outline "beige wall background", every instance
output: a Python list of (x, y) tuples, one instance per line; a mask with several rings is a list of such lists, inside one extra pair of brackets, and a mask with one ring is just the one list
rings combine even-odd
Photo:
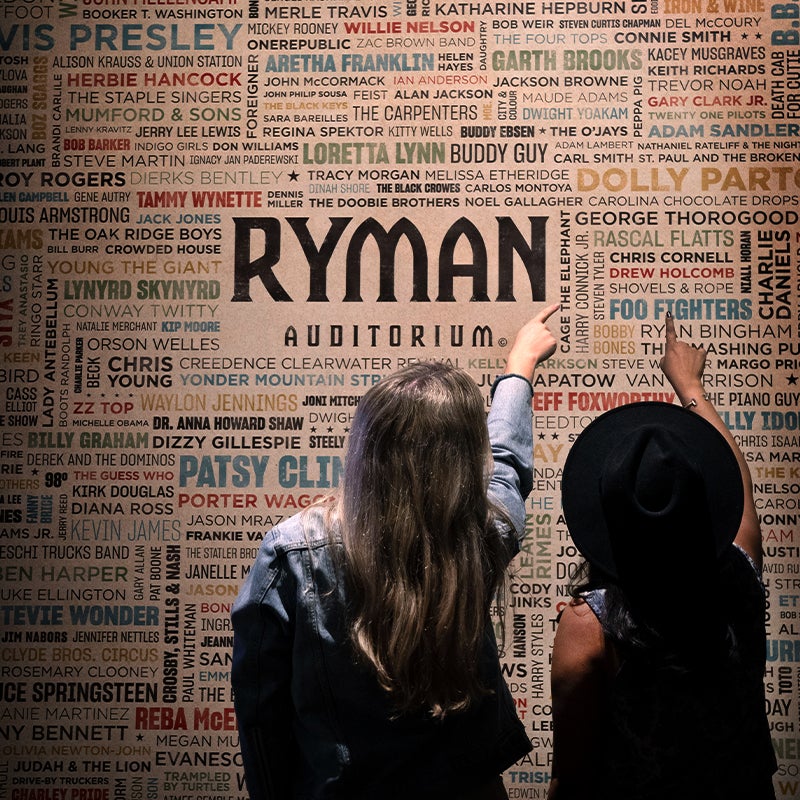
[(535, 749), (505, 776), (511, 798), (544, 798), (551, 768), (549, 657), (555, 622), (578, 558), (560, 514), (559, 478), (571, 440), (602, 410), (639, 399), (673, 399), (658, 370), (666, 311), (674, 313), (681, 334), (709, 348), (708, 387), (751, 463), (763, 529), (769, 598), (767, 691), (781, 799), (800, 795), (797, 722), (799, 646), (800, 328), (798, 301), (800, 161), (800, 17), (798, 4), (763, 0), (534, 0), (523, 2), (228, 0), (5, 0), (0, 3), (0, 719), (0, 798), (156, 798), (245, 797), (230, 687), (230, 607), (266, 530), (336, 485), (352, 409), (367, 387), (411, 359), (448, 359), (471, 372), (487, 396), (514, 331), (545, 303), (561, 300), (558, 352), (537, 377), (535, 407), (536, 474), (527, 544), (515, 565), (504, 670)]

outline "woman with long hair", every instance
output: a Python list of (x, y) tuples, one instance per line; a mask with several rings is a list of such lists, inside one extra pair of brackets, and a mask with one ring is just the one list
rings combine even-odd
[(233, 609), (234, 643), (233, 686), (247, 786), (252, 800), (437, 798), (484, 800), (507, 797), (499, 775), (531, 749), (500, 670), (491, 611), (525, 531), (524, 501), (532, 486), (531, 386), (537, 364), (554, 353), (555, 341), (545, 323), (558, 305), (546, 308), (520, 330), (507, 358), (506, 373), (494, 383), (488, 425), (482, 395), (467, 373), (442, 363), (419, 362), (383, 379), (361, 398), (352, 422), (341, 485), (336, 492), (268, 532)]
[(586, 568), (559, 620), (552, 659), (554, 759), (550, 800), (774, 800), (772, 777), (776, 767), (765, 710), (765, 598), (760, 576), (762, 557), (761, 534), (747, 461), (702, 386), (706, 351), (677, 339), (673, 318), (668, 317), (662, 369), (681, 404), (636, 403), (604, 413), (583, 430), (569, 453), (562, 476), (562, 502), (569, 533), (586, 560)]

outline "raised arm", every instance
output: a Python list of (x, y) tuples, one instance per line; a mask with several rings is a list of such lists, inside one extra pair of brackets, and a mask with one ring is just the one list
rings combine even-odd
[(524, 502), (532, 488), (533, 464), (533, 448), (530, 410), (534, 372), (537, 364), (551, 355), (556, 347), (555, 339), (545, 323), (559, 306), (554, 305), (544, 309), (520, 329), (508, 354), (505, 375), (500, 377), (493, 387), (493, 401), (488, 417), (488, 426), (494, 465), (489, 490), (493, 500), (503, 507), (514, 525), (516, 542), (509, 542), (511, 555), (515, 554), (525, 533), (525, 511)]
[(660, 363), (661, 368), (675, 391), (681, 404), (710, 422), (727, 440), (739, 464), (744, 488), (744, 510), (742, 520), (734, 541), (754, 560), (760, 570), (763, 557), (760, 525), (755, 507), (751, 474), (744, 456), (735, 439), (717, 412), (704, 389), (702, 378), (706, 360), (705, 348), (678, 340), (673, 317), (669, 315), (666, 320), (666, 334), (665, 353)]
[(536, 366), (542, 361), (548, 359), (556, 350), (556, 341), (552, 333), (545, 324), (553, 313), (560, 308), (560, 304), (554, 304), (545, 308), (519, 330), (507, 357), (506, 374), (518, 374), (532, 382)]

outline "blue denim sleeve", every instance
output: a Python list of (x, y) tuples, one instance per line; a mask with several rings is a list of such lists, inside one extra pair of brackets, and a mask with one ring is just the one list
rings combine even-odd
[(494, 464), (493, 472), (489, 486), (490, 498), (505, 510), (513, 524), (514, 530), (508, 532), (513, 555), (519, 551), (519, 545), (525, 534), (525, 500), (531, 492), (533, 484), (533, 447), (531, 402), (532, 392), (530, 383), (521, 377), (509, 376), (495, 383), (493, 400), (487, 420)]
[(267, 535), (259, 551), (256, 561), (233, 606), (232, 621), (234, 635), (232, 683), (246, 781), (250, 800), (274, 800), (291, 796), (292, 733), (291, 668), (292, 664), (293, 578), (283, 563), (284, 559), (275, 546), (275, 530)]

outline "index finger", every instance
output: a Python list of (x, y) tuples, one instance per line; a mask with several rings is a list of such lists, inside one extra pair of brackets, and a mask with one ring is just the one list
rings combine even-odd
[(560, 308), (560, 303), (556, 303), (552, 305), (545, 308), (538, 313), (533, 319), (536, 321), (543, 323), (556, 311)]
[(677, 339), (676, 335), (674, 319), (671, 315), (666, 317), (665, 330), (667, 343), (672, 343)]

